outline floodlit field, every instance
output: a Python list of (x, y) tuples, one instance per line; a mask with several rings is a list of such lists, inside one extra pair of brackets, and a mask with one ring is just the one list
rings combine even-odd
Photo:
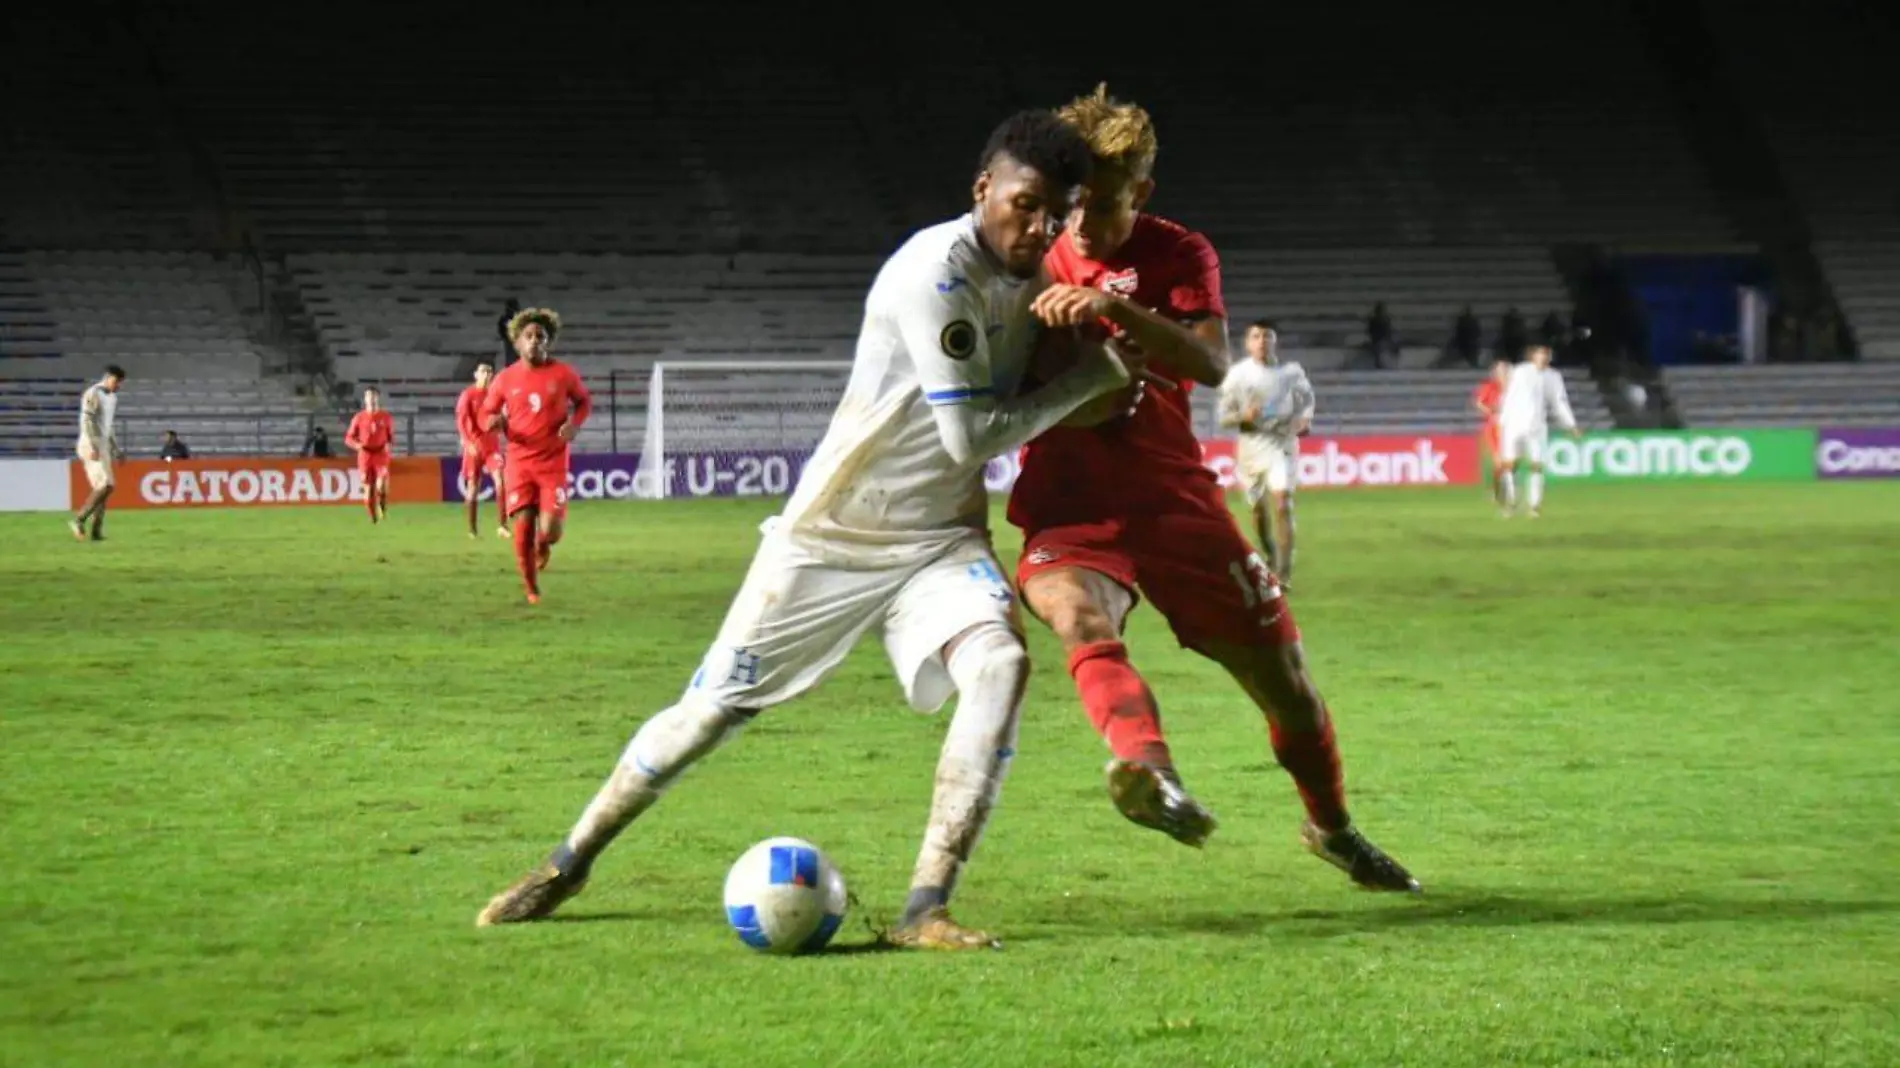
[[(943, 721), (906, 712), (873, 643), (813, 697), (774, 712), (691, 775), (599, 865), (593, 885), (551, 924), (477, 931), (477, 908), (556, 842), (640, 720), (678, 695), (741, 577), (769, 502), (578, 505), (538, 609), (523, 605), (506, 542), (465, 539), (454, 506), (403, 507), (376, 529), (355, 508), (113, 515), (106, 545), (74, 544), (54, 516), (0, 516), (8, 604), (0, 629), (0, 1057), (5, 1065), (1070, 1065), (1900, 1064), (1900, 485), (1812, 485), (1554, 487), (1544, 520), (1501, 522), (1474, 490), (1312, 493), (1304, 506), (1297, 607), (1317, 675), (1336, 711), (1358, 820), (1427, 884), (1417, 900), (1367, 895), (1296, 847), (1297, 797), (1272, 760), (1257, 713), (1144, 610), (1131, 633), (1191, 783), (1224, 823), (1202, 854), (1125, 823), (1107, 805), (1098, 775), (1104, 759), (1046, 632), (1031, 637), (1038, 666), (1013, 779), (958, 900), (959, 915), (1010, 940), (1000, 955), (945, 956), (863, 951), (900, 904), (924, 819)], [(833, 853), (861, 901), (833, 952), (812, 960), (756, 957), (724, 925), (719, 889), (728, 863), (757, 838), (807, 836)]]

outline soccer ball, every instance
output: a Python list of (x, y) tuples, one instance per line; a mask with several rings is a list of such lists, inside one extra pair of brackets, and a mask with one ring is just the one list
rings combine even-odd
[(731, 868), (723, 889), (728, 921), (745, 945), (770, 954), (796, 954), (820, 951), (831, 939), (841, 924), (847, 909), (847, 893), (843, 876), (824, 853), (812, 843), (793, 837), (774, 837), (758, 843), (746, 851)]

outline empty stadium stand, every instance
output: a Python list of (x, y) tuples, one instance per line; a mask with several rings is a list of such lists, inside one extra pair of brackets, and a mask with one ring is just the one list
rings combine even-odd
[[(132, 377), (122, 386), (114, 433), (128, 457), (156, 457), (165, 430), (175, 430), (196, 456), (233, 455), (295, 456), (301, 448), (313, 419), (326, 425), (340, 454), (343, 425), (329, 409), (314, 411), (272, 379), (222, 379), (218, 378), (160, 379)], [(71, 457), (77, 437), (79, 397), (97, 374), (79, 378), (0, 378), (0, 454), (58, 457)]]
[(1875, 362), (1670, 368), (1666, 373), (1667, 385), (1686, 422), (1692, 426), (1772, 427), (1779, 426), (1900, 426), (1900, 362)]

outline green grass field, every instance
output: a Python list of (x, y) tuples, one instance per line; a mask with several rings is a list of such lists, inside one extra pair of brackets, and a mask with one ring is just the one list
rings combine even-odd
[[(522, 605), (507, 544), (465, 539), (452, 506), (398, 508), (392, 525), (371, 529), (356, 509), (113, 515), (106, 545), (74, 544), (54, 516), (0, 516), (8, 604), (0, 634), (0, 1063), (10, 1065), (1248, 1065), (1900, 1065), (1900, 485), (1556, 487), (1545, 520), (1502, 523), (1473, 490), (1310, 494), (1295, 607), (1338, 722), (1359, 822), (1426, 882), (1422, 899), (1366, 895), (1297, 848), (1298, 798), (1271, 758), (1259, 718), (1215, 669), (1177, 648), (1145, 609), (1130, 633), (1191, 783), (1224, 824), (1199, 854), (1120, 820), (1099, 783), (1104, 757), (1044, 631), (1015, 773), (958, 900), (959, 915), (1010, 940), (1002, 954), (947, 956), (861, 950), (900, 904), (922, 829), (944, 720), (908, 713), (873, 644), (813, 696), (772, 713), (689, 777), (598, 866), (594, 883), (555, 923), (477, 931), (477, 908), (557, 842), (640, 720), (678, 695), (739, 581), (769, 502), (578, 505), (539, 609)], [(725, 927), (719, 893), (726, 867), (749, 843), (775, 833), (811, 837), (833, 854), (862, 902), (833, 953), (805, 960), (754, 956)]]

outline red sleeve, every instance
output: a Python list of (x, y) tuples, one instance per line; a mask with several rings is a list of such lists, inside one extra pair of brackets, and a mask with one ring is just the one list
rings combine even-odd
[(363, 413), (360, 412), (353, 416), (344, 436), (344, 444), (351, 449), (361, 449), (360, 431), (363, 423)]
[(504, 393), (501, 376), (499, 374), (490, 384), (479, 410), (479, 423), (484, 430), (502, 410)]
[(590, 416), (592, 408), (592, 397), (578, 373), (569, 366), (568, 371), (568, 386), (572, 404), (570, 419), (573, 425), (578, 429)]
[(1207, 318), (1227, 318), (1227, 313), (1222, 293), (1219, 258), (1211, 243), (1201, 233), (1188, 233), (1177, 247), (1177, 279), (1169, 294), (1170, 310), (1178, 318), (1188, 319)]
[(473, 397), (465, 390), (458, 399), (455, 415), (456, 424), (461, 441), (465, 445), (478, 440), (480, 435), (476, 425), (476, 409)]

